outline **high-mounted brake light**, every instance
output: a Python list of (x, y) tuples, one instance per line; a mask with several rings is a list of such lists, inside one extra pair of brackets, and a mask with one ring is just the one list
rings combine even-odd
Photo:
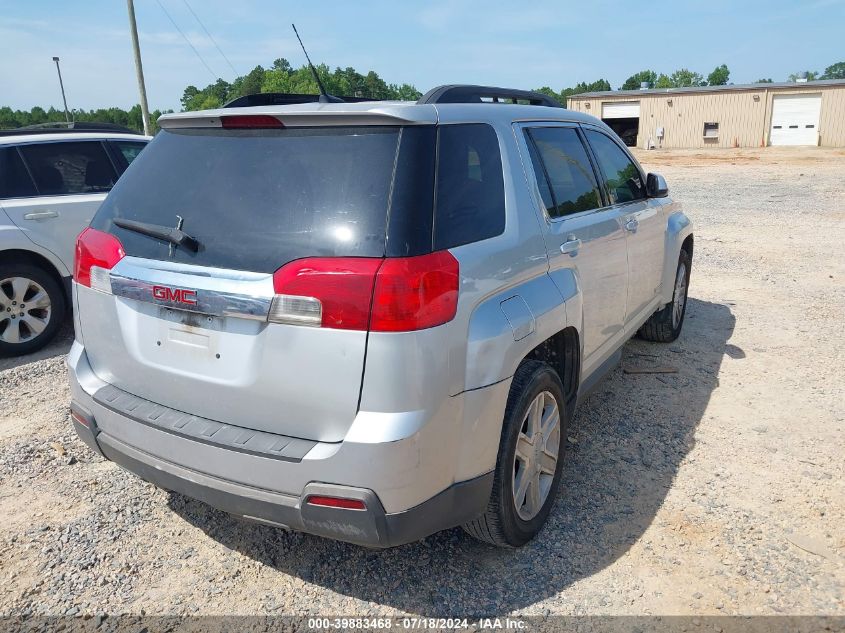
[(312, 495), (307, 498), (306, 503), (310, 505), (326, 507), (338, 508), (356, 510), (367, 510), (366, 505), (364, 501), (357, 499), (344, 498), (323, 496)]
[(268, 115), (226, 115), (221, 117), (221, 123), (223, 128), (228, 129), (246, 129), (269, 128), (285, 128), (284, 124), (274, 116)]
[(111, 292), (111, 286), (108, 272), (126, 255), (121, 243), (115, 236), (89, 227), (82, 231), (77, 239), (76, 244), (73, 279), (79, 284), (106, 292)]
[(421, 256), (404, 258), (307, 258), (293, 261), (276, 271), (273, 276), (275, 295), (268, 318), (270, 322), (340, 329), (391, 332), (420, 330), (443, 324), (454, 318), (457, 307), (459, 276), (459, 263), (447, 250)]

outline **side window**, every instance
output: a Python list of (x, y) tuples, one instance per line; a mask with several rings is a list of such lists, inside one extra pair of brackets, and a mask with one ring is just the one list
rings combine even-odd
[(36, 196), (38, 192), (24, 164), (19, 155), (16, 147), (5, 147), (0, 149), (0, 199), (22, 197)]
[(118, 150), (125, 160), (127, 165), (131, 164), (133, 161), (145, 147), (146, 143), (131, 141), (114, 140), (110, 141)]
[(501, 234), (505, 227), (505, 209), (503, 171), (497, 135), (494, 129), (486, 124), (458, 124), (440, 126), (438, 137), (436, 199), (434, 241), (434, 250), (440, 250), (489, 238)]
[[(576, 129), (556, 127), (529, 129), (529, 147), (534, 146), (531, 156), (545, 206), (550, 216), (554, 218), (602, 207), (601, 198), (593, 170), (586, 151)], [(542, 180), (546, 180), (546, 184), (542, 185)]]
[(589, 143), (593, 150), (605, 179), (605, 184), (611, 199), (612, 204), (624, 203), (646, 198), (645, 184), (637, 167), (620, 147), (605, 134), (591, 130), (586, 130), (585, 133)]
[(21, 146), (21, 151), (32, 173), (39, 191), (40, 195), (55, 195), (106, 192), (111, 189), (117, 178), (114, 168), (103, 147), (99, 141), (81, 142), (41, 143)]

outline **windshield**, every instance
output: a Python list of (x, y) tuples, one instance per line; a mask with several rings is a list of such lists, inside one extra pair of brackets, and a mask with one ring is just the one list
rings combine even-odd
[[(128, 255), (233, 269), (271, 272), (291, 260), (309, 256), (384, 256), (388, 206), (400, 131), (399, 127), (323, 127), (249, 130), (198, 129), (162, 130), (130, 166), (95, 216), (91, 226), (118, 236)], [(117, 218), (182, 229), (201, 244), (197, 252), (113, 224)]]

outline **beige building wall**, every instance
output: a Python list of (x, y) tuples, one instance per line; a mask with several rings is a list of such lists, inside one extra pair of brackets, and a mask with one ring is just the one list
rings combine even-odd
[[(602, 118), (602, 103), (640, 100), (640, 119), (637, 146), (645, 148), (650, 140), (657, 146), (661, 146), (656, 135), (657, 128), (664, 127), (663, 148), (745, 147), (758, 147), (769, 144), (773, 96), (781, 94), (822, 94), (819, 128), (820, 146), (845, 147), (845, 86), (809, 86), (799, 89), (786, 88), (768, 89), (762, 84), (759, 89), (735, 91), (729, 90), (698, 93), (657, 93), (649, 95), (631, 95), (624, 92), (609, 97), (584, 99), (572, 98), (568, 100), (568, 108)], [(704, 138), (704, 122), (719, 122), (719, 138)]]

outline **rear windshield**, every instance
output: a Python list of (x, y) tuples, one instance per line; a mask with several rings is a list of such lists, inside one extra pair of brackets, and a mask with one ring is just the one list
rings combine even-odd
[[(400, 127), (324, 127), (250, 130), (200, 129), (161, 131), (132, 164), (97, 213), (91, 226), (119, 237), (128, 255), (233, 269), (272, 272), (289, 261), (306, 256), (384, 256), (388, 206), (400, 135)], [(195, 252), (113, 225), (114, 217), (171, 227), (180, 222), (182, 230), (198, 240), (201, 249)]]

